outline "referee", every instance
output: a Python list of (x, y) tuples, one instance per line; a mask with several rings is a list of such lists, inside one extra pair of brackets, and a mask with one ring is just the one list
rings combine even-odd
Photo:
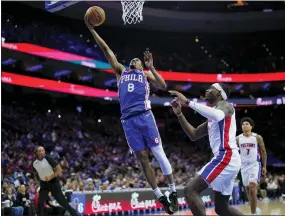
[(64, 208), (73, 216), (77, 216), (76, 210), (71, 207), (63, 194), (57, 177), (61, 174), (62, 170), (61, 166), (52, 158), (50, 156), (46, 156), (44, 147), (39, 146), (36, 150), (36, 160), (32, 162), (34, 163), (32, 165), (35, 172), (37, 173), (40, 180), (40, 186), (38, 206), (38, 210), (39, 216), (44, 216), (44, 205), (46, 201), (48, 198), (48, 194), (50, 191), (52, 195), (60, 205)]

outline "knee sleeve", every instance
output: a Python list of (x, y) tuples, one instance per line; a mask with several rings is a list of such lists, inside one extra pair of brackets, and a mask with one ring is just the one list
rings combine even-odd
[(172, 173), (172, 169), (169, 161), (162, 147), (162, 145), (157, 145), (159, 146), (151, 147), (151, 150), (153, 154), (159, 163), (162, 171), (165, 176), (170, 174)]

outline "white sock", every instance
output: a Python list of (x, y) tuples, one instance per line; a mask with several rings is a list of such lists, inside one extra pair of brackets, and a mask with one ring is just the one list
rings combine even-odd
[(261, 215), (261, 209), (257, 207), (256, 210), (255, 214), (257, 215)]
[(160, 189), (157, 187), (157, 188), (153, 190), (153, 191), (157, 197), (158, 199), (163, 196), (163, 195)]
[(176, 192), (175, 183), (171, 183), (173, 184), (169, 184), (170, 193), (175, 192)]

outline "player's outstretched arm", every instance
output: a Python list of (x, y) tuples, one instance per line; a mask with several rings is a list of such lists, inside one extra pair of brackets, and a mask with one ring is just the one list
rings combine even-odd
[(218, 103), (216, 108), (209, 107), (202, 104), (197, 103), (192, 101), (190, 101), (181, 93), (177, 91), (171, 91), (173, 90), (169, 91), (170, 94), (175, 96), (184, 104), (186, 104), (191, 108), (196, 111), (203, 116), (210, 120), (215, 121), (219, 121), (223, 120), (226, 116), (229, 116), (233, 114), (233, 109), (229, 104), (228, 102), (224, 101), (222, 101)]
[(205, 122), (197, 127), (198, 128), (194, 128), (186, 119), (181, 110), (181, 106), (180, 102), (176, 97), (171, 103), (174, 113), (176, 114), (181, 125), (184, 131), (187, 135), (192, 141), (195, 141), (207, 135), (208, 133), (207, 122)]
[(113, 52), (106, 43), (98, 34), (94, 29), (88, 22), (88, 19), (86, 15), (85, 16), (84, 18), (85, 22), (86, 26), (87, 26), (94, 38), (96, 42), (101, 49), (104, 53), (108, 61), (112, 67), (116, 75), (117, 79), (119, 79), (121, 74), (124, 69), (123, 65), (118, 62), (116, 57)]
[(257, 134), (257, 139), (261, 154), (262, 164), (262, 175), (265, 176), (267, 171), (266, 169), (267, 165), (267, 155), (264, 142), (262, 136), (258, 135)]
[(154, 66), (153, 65), (153, 60), (152, 53), (148, 52), (150, 51), (145, 51), (144, 54), (144, 59), (146, 67), (150, 70), (149, 71), (146, 75), (149, 81), (155, 86), (163, 90), (165, 90), (167, 87), (165, 81), (161, 76), (156, 70)]

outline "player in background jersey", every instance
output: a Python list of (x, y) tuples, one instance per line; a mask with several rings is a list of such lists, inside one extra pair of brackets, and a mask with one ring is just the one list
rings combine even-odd
[[(260, 135), (252, 132), (254, 126), (254, 122), (250, 117), (245, 117), (240, 122), (242, 129), (243, 133), (236, 137), (236, 140), (240, 150), (241, 160), (242, 161), (241, 172), (243, 184), (245, 186), (247, 195), (250, 203), (251, 209), (251, 215), (261, 215), (261, 210), (257, 206), (257, 184), (260, 180), (260, 171), (262, 171), (262, 175), (266, 176), (267, 155), (263, 139)], [(262, 162), (262, 169), (261, 168), (261, 160)]]
[[(189, 100), (182, 94), (176, 91), (168, 91), (173, 95), (177, 97), (172, 102), (173, 111), (177, 116), (180, 123), (183, 129), (190, 139), (193, 141), (197, 140), (207, 135), (209, 135), (210, 146), (214, 155), (213, 159), (201, 169), (198, 173), (186, 186), (184, 190), (184, 193), (193, 215), (206, 216), (205, 206), (200, 197), (200, 193), (210, 186), (213, 188), (215, 195), (215, 210), (217, 214), (222, 216), (243, 215), (242, 213), (228, 204), (229, 199), (232, 193), (235, 179), (241, 167), (241, 161), (236, 142), (236, 128), (235, 111), (232, 105), (226, 101), (230, 94), (228, 86), (222, 83), (215, 83), (206, 91), (205, 98), (210, 106), (203, 105)], [(181, 110), (181, 104), (185, 104), (206, 118), (208, 120), (196, 128), (189, 123), (184, 116)]]
[[(177, 193), (174, 182), (171, 165), (163, 149), (158, 129), (153, 115), (151, 110), (149, 96), (149, 82), (161, 89), (166, 89), (166, 84), (163, 78), (157, 72), (153, 65), (153, 60), (152, 55), (149, 51), (144, 52), (144, 58), (145, 64), (149, 71), (144, 73), (142, 62), (137, 58), (132, 59), (129, 66), (129, 69), (125, 69), (122, 64), (120, 64), (112, 51), (104, 41), (88, 23), (87, 17), (85, 15), (85, 22), (99, 47), (101, 48), (113, 69), (115, 73), (117, 80), (119, 97), (122, 117), (121, 120), (128, 144), (132, 152), (134, 152), (140, 163), (145, 176), (149, 184), (152, 188), (159, 201), (163, 206), (165, 211), (169, 214), (172, 214), (178, 211)], [(170, 203), (168, 201), (166, 196), (162, 194), (161, 190), (158, 188), (154, 172), (150, 164), (148, 152), (149, 148), (160, 164), (161, 169), (169, 184), (170, 193), (169, 197)]]

